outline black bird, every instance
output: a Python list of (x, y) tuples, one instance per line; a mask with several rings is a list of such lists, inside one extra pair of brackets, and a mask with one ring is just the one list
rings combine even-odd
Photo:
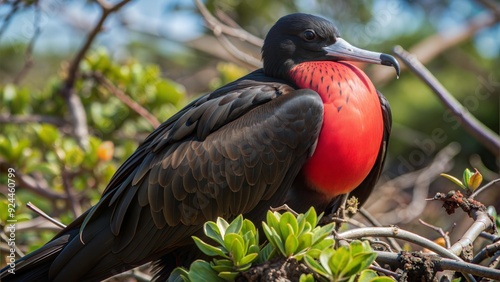
[(331, 212), (339, 195), (351, 192), (363, 201), (369, 196), (381, 173), (391, 126), (391, 115), (388, 103), (362, 71), (346, 61), (356, 61), (393, 66), (399, 74), (398, 62), (390, 55), (362, 50), (348, 44), (330, 21), (312, 15), (297, 13), (280, 18), (266, 36), (262, 51), (263, 67), (192, 102), (154, 130), (114, 175), (98, 203), (79, 217), (44, 246), (16, 262), (16, 275), (10, 275), (5, 267), (0, 274), (2, 281), (94, 281), (103, 279), (151, 261), (156, 262), (158, 280), (165, 280), (176, 265), (187, 265), (196, 258), (197, 252), (191, 236), (201, 236), (203, 223), (221, 216), (229, 220), (240, 214), (256, 222), (263, 220), (268, 209), (286, 204), (297, 212), (304, 212), (313, 205), (319, 212)]

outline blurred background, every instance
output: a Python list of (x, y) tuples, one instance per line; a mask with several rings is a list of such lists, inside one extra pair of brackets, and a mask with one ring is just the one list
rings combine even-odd
[[(108, 1), (69, 1), (55, 0), (37, 1), (1, 0), (0, 8), (0, 191), (7, 196), (7, 168), (16, 169), (16, 217), (19, 221), (17, 243), (23, 253), (37, 248), (55, 234), (58, 228), (25, 207), (28, 200), (65, 225), (97, 202), (112, 174), (154, 128), (191, 100), (247, 73), (259, 65), (259, 41), (279, 17), (294, 12), (312, 13), (332, 20), (338, 27), (344, 39), (361, 48), (388, 53), (397, 45), (413, 53), (469, 112), (495, 133), (499, 134), (500, 58), (500, 2), (493, 0), (387, 0), (328, 1), (298, 0), (293, 1), (237, 0), (205, 1), (206, 8), (226, 27), (232, 28), (236, 36), (220, 35), (217, 28), (209, 28), (194, 1)], [(417, 222), (418, 218), (449, 231), (457, 222), (467, 228), (467, 220), (462, 212), (448, 217), (440, 208), (441, 203), (425, 201), (437, 192), (445, 192), (458, 187), (438, 175), (444, 172), (460, 178), (465, 168), (478, 169), (486, 182), (499, 178), (499, 159), (465, 130), (443, 105), (433, 92), (406, 68), (398, 80), (392, 69), (379, 66), (362, 66), (377, 87), (388, 99), (392, 107), (394, 124), (386, 167), (378, 189), (365, 207), (383, 224), (396, 224), (434, 239), (440, 235)], [(477, 198), (485, 204), (500, 208), (498, 186)], [(3, 207), (0, 211), (0, 224), (4, 225), (10, 214)], [(121, 5), (103, 18), (103, 6)], [(9, 198), (0, 196), (0, 201), (7, 205)], [(459, 226), (450, 233), (460, 235)], [(103, 27), (95, 29), (101, 19)]]

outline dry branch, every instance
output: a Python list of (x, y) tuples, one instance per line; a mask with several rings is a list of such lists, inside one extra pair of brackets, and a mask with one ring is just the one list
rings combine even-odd
[(161, 124), (159, 120), (146, 109), (132, 99), (125, 93), (120, 89), (114, 85), (105, 77), (101, 73), (93, 72), (90, 76), (92, 77), (107, 89), (111, 93), (114, 95), (121, 101), (131, 109), (147, 120), (154, 128), (156, 128)]
[(421, 79), (430, 87), (446, 107), (461, 123), (466, 131), (467, 131), (481, 143), (492, 153), (497, 157), (500, 157), (500, 137), (494, 132), (483, 124), (478, 120), (449, 93), (446, 89), (417, 58), (416, 56), (408, 52), (398, 45), (394, 50), (395, 55), (400, 59)]

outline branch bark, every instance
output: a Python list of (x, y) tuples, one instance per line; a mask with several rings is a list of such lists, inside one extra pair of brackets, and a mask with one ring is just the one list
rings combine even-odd
[(119, 99), (131, 109), (136, 112), (144, 118), (155, 128), (156, 128), (161, 124), (159, 120), (146, 109), (132, 99), (125, 93), (120, 89), (114, 85), (105, 77), (100, 73), (95, 72), (90, 75), (95, 79), (109, 91)]
[(402, 60), (414, 73), (430, 87), (446, 107), (461, 123), (466, 131), (474, 137), (497, 157), (500, 157), (500, 137), (494, 132), (479, 121), (446, 90), (446, 89), (414, 55), (408, 52), (401, 47), (399, 46), (394, 48), (394, 52), (398, 58)]

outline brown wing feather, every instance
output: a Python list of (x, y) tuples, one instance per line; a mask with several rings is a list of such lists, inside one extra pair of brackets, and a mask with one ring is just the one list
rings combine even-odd
[[(121, 271), (159, 258), (181, 246), (192, 244), (191, 235), (198, 233), (205, 221), (221, 216), (229, 219), (241, 213), (252, 219), (263, 219), (268, 208), (282, 204), (286, 196), (286, 191), (308, 157), (320, 131), (323, 115), (323, 104), (318, 95), (310, 90), (295, 90), (284, 83), (272, 82), (260, 72), (256, 72), (243, 79), (199, 99), (193, 102), (155, 130), (138, 149), (119, 169), (104, 192), (102, 200), (81, 218), (71, 225), (72, 230), (78, 229), (82, 224), (81, 237), (73, 232), (63, 256), (57, 257), (50, 271), (53, 279), (84, 277), (88, 279), (100, 279), (114, 272)], [(86, 251), (88, 246), (93, 246), (93, 252)], [(64, 230), (58, 237), (64, 236)]]

